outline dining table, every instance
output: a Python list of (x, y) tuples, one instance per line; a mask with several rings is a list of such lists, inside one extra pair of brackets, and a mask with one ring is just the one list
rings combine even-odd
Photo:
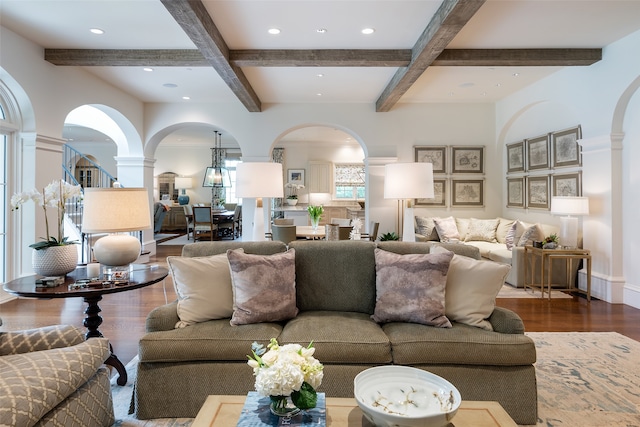
[(325, 227), (318, 227), (314, 230), (313, 226), (296, 226), (296, 238), (304, 238), (314, 240), (325, 239)]

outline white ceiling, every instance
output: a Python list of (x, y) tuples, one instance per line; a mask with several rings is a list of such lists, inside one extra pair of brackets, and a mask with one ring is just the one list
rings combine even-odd
[[(411, 49), (439, 6), (442, 0), (204, 0), (205, 5), (230, 49)], [(159, 0), (1, 0), (0, 5), (0, 24), (46, 48), (113, 49), (195, 49), (194, 45)], [(640, 0), (565, 0), (488, 0), (449, 44), (448, 48), (603, 48), (640, 28)], [(353, 68), (297, 67), (287, 68), (251, 67), (243, 70), (262, 103), (363, 103), (374, 104), (397, 68)], [(429, 68), (403, 96), (399, 102), (495, 102), (557, 71), (560, 67), (434, 67)], [(85, 67), (87, 71), (147, 102), (171, 103), (198, 102), (240, 102), (212, 68), (156, 67), (153, 72), (143, 71), (141, 67)], [(376, 31), (367, 37), (359, 32), (363, 27), (372, 27)], [(281, 29), (281, 34), (273, 36), (266, 33), (271, 26)], [(106, 34), (96, 36), (88, 31), (95, 27), (103, 29)], [(328, 30), (323, 35), (315, 31), (320, 28)], [(176, 85), (172, 88), (164, 87), (168, 83)], [(308, 134), (307, 138), (323, 137)]]

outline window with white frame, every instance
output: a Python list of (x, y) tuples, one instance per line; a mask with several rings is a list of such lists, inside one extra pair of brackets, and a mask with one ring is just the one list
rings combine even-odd
[(365, 197), (365, 169), (364, 164), (334, 164), (334, 195), (335, 199), (349, 200), (364, 199)]

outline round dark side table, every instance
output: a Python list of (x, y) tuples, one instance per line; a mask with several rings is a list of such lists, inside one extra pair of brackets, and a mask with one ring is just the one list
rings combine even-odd
[[(88, 279), (86, 266), (80, 266), (70, 273), (66, 275), (64, 283), (53, 287), (36, 287), (36, 280), (41, 279), (42, 276), (33, 275), (13, 280), (4, 284), (3, 289), (7, 292), (20, 297), (42, 298), (40, 299), (82, 297), (88, 305), (85, 311), (85, 318), (83, 324), (87, 329), (85, 336), (86, 339), (103, 336), (98, 328), (102, 324), (103, 320), (99, 314), (101, 310), (98, 304), (104, 294), (117, 293), (145, 287), (163, 280), (168, 274), (168, 270), (164, 267), (152, 265), (134, 264), (130, 272), (129, 280), (125, 283), (112, 283), (105, 281), (104, 284), (81, 287), (83, 281)], [(105, 363), (115, 368), (119, 374), (117, 384), (123, 386), (127, 381), (127, 375), (124, 365), (113, 352), (112, 346), (111, 353)]]

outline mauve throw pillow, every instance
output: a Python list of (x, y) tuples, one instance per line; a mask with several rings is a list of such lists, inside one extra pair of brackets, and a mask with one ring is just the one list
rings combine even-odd
[(534, 224), (526, 229), (520, 238), (517, 245), (521, 247), (534, 245), (533, 244), (534, 241), (542, 241), (544, 238), (544, 233), (542, 229), (539, 224)]
[(434, 218), (436, 229), (440, 239), (440, 241), (445, 242), (456, 241), (460, 240), (460, 235), (456, 224), (456, 220), (451, 216), (446, 218)]
[(453, 253), (449, 252), (444, 254), (412, 254), (400, 255), (375, 248), (376, 276), (376, 303), (372, 319), (378, 323), (395, 322), (406, 322), (423, 324), (432, 326), (450, 328), (451, 324), (449, 320), (445, 315), (445, 291), (449, 266)]
[(233, 295), (233, 312), (230, 324), (235, 325), (280, 321), (294, 318), (297, 314), (295, 280), (295, 250), (291, 249), (285, 252), (272, 255), (245, 254), (243, 249), (227, 250), (227, 256), (231, 272)]

